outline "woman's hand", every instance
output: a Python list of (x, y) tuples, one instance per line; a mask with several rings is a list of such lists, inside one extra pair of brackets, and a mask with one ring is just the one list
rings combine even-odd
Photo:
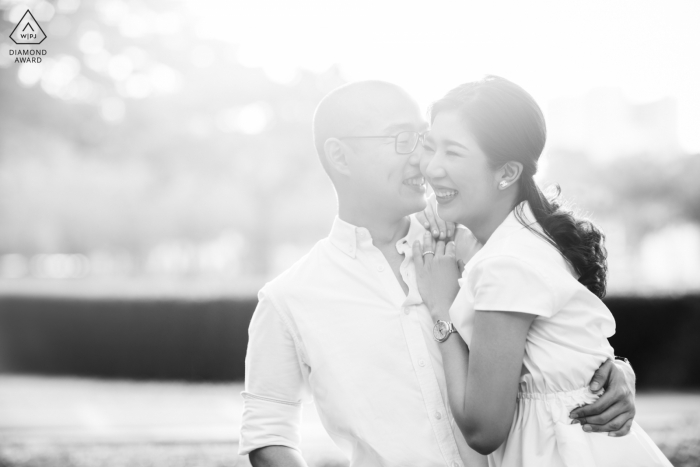
[(453, 241), (446, 243), (441, 240), (435, 243), (430, 232), (426, 232), (424, 237), (423, 248), (417, 240), (413, 245), (413, 255), (419, 291), (424, 302), (429, 309), (434, 319), (449, 319), (448, 311), (459, 290), (459, 285), (457, 281), (460, 276), (461, 271), (455, 256), (455, 245)]
[(456, 232), (456, 227), (454, 223), (443, 221), (437, 214), (435, 195), (433, 192), (427, 199), (427, 206), (425, 210), (416, 214), (416, 218), (423, 226), (427, 230), (431, 232), (433, 238), (446, 241), (453, 240)]

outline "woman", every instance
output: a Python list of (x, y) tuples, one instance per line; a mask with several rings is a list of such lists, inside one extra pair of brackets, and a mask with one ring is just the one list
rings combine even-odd
[(518, 86), (502, 78), (493, 76), (457, 87), (431, 107), (431, 130), (426, 140), (421, 170), (435, 192), (441, 219), (467, 226), (483, 246), (465, 266), (460, 280), (452, 243), (435, 245), (428, 231), (422, 248), (416, 241), (414, 252), (420, 293), (434, 318), (446, 373), (450, 403), (456, 421), (470, 446), (488, 457), (491, 466), (671, 466), (647, 435), (634, 423), (628, 436), (617, 437), (585, 432), (568, 417), (573, 408), (596, 401), (600, 394), (589, 391), (587, 378), (606, 360), (614, 356), (607, 339), (615, 330), (614, 318), (602, 302), (606, 286), (606, 261), (602, 234), (594, 225), (563, 210), (556, 202), (547, 200), (533, 180), (546, 137), (544, 118), (533, 98)]

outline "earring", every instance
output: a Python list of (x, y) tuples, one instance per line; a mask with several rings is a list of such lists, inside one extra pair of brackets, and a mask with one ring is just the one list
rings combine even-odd
[(498, 183), (500, 184), (498, 185), (500, 189), (503, 189), (507, 187), (508, 183), (506, 181), (502, 181)]

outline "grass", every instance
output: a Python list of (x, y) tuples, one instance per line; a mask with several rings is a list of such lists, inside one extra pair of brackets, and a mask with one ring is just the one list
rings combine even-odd
[[(238, 433), (242, 409), (240, 383), (206, 384), (159, 382), (108, 381), (80, 378), (58, 378), (19, 376), (0, 376), (0, 467), (120, 467), (250, 466), (248, 459), (237, 455)], [(655, 441), (676, 467), (697, 467), (700, 463), (700, 393), (642, 393), (637, 398), (638, 415), (636, 419)], [(339, 467), (348, 464), (324, 431), (312, 405), (305, 409), (302, 431), (304, 455), (311, 467)]]

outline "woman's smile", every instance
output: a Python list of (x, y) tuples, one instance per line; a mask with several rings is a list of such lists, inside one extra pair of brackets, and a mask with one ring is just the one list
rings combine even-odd
[(441, 186), (436, 184), (431, 184), (436, 196), (436, 199), (439, 204), (446, 204), (450, 202), (456, 198), (459, 192), (458, 190), (452, 188), (446, 187)]

